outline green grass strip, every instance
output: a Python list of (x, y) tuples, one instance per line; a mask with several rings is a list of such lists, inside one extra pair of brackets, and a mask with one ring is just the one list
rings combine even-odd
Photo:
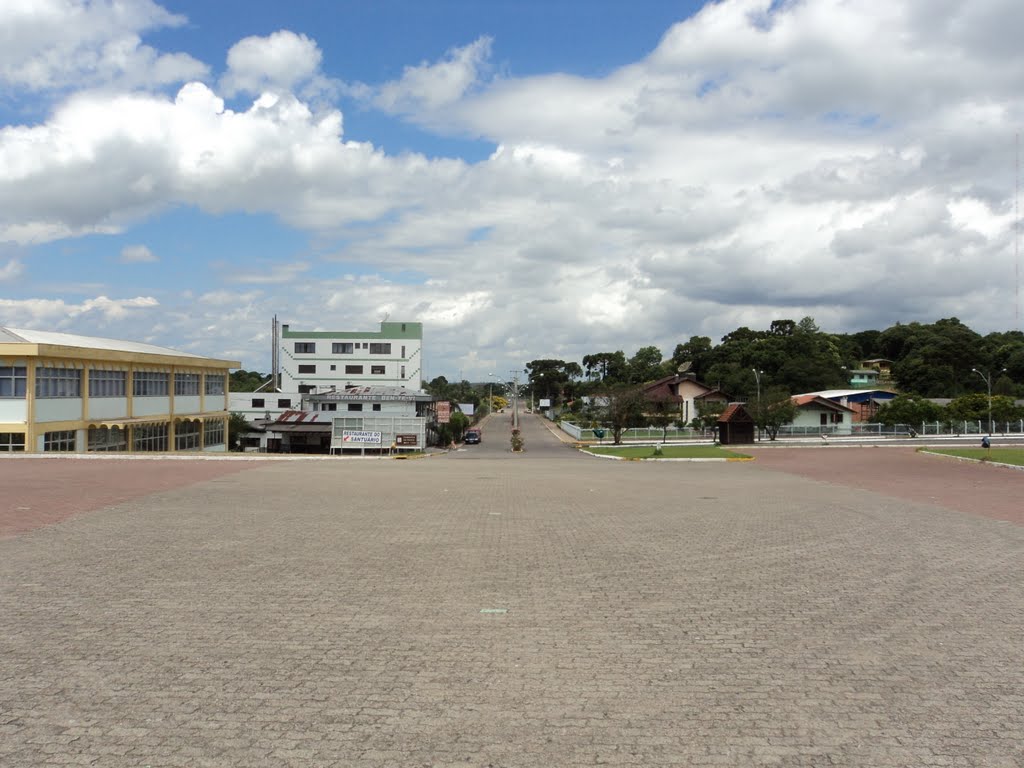
[(750, 456), (726, 450), (716, 446), (677, 446), (667, 445), (661, 447), (661, 454), (656, 454), (653, 446), (629, 446), (611, 447), (589, 446), (586, 450), (595, 454), (613, 456), (630, 459), (682, 458), (719, 459), (750, 459)]
[(955, 448), (949, 449), (941, 448), (928, 448), (927, 452), (969, 459), (1015, 465), (1024, 467), (1024, 448), (995, 448), (991, 449), (977, 448)]

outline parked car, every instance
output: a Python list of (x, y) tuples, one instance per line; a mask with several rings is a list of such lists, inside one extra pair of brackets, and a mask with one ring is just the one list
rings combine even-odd
[(480, 431), (476, 429), (468, 429), (464, 436), (464, 444), (481, 444), (482, 438)]

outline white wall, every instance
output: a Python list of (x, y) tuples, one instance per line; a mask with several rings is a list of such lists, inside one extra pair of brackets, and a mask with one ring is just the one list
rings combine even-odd
[(126, 397), (112, 397), (110, 398), (90, 398), (89, 403), (89, 420), (104, 419), (126, 418), (128, 411), (128, 401)]
[[(174, 401), (175, 414), (191, 414), (200, 413), (202, 408), (200, 396), (175, 396)], [(212, 407), (216, 410), (216, 405)]]
[(23, 398), (16, 398), (6, 399), (0, 399), (0, 423), (27, 423), (27, 401)]
[(170, 407), (170, 398), (167, 396), (143, 397), (133, 397), (133, 417), (140, 417), (162, 415), (168, 414)]
[(35, 422), (77, 421), (82, 419), (83, 403), (82, 398), (44, 398), (35, 400)]

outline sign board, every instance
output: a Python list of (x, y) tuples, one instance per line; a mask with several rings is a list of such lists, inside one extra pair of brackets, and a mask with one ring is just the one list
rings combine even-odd
[(395, 444), (398, 446), (414, 446), (418, 445), (418, 434), (397, 434), (395, 437)]
[(451, 406), (448, 401), (440, 401), (436, 403), (437, 421), (440, 423), (450, 423)]
[(551, 408), (551, 400), (547, 398), (540, 398), (539, 401), (539, 407), (544, 408)]
[(342, 442), (348, 444), (381, 444), (382, 432), (347, 430), (343, 430)]
[(470, 403), (459, 403), (458, 406), (460, 411), (468, 417), (472, 417), (474, 414), (475, 408), (474, 404)]

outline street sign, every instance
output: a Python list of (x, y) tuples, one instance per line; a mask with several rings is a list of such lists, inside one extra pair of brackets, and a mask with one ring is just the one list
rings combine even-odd
[(343, 430), (342, 443), (361, 444), (381, 444), (382, 432), (363, 431)]
[(401, 446), (414, 446), (418, 445), (418, 434), (397, 434), (395, 441), (396, 445)]

